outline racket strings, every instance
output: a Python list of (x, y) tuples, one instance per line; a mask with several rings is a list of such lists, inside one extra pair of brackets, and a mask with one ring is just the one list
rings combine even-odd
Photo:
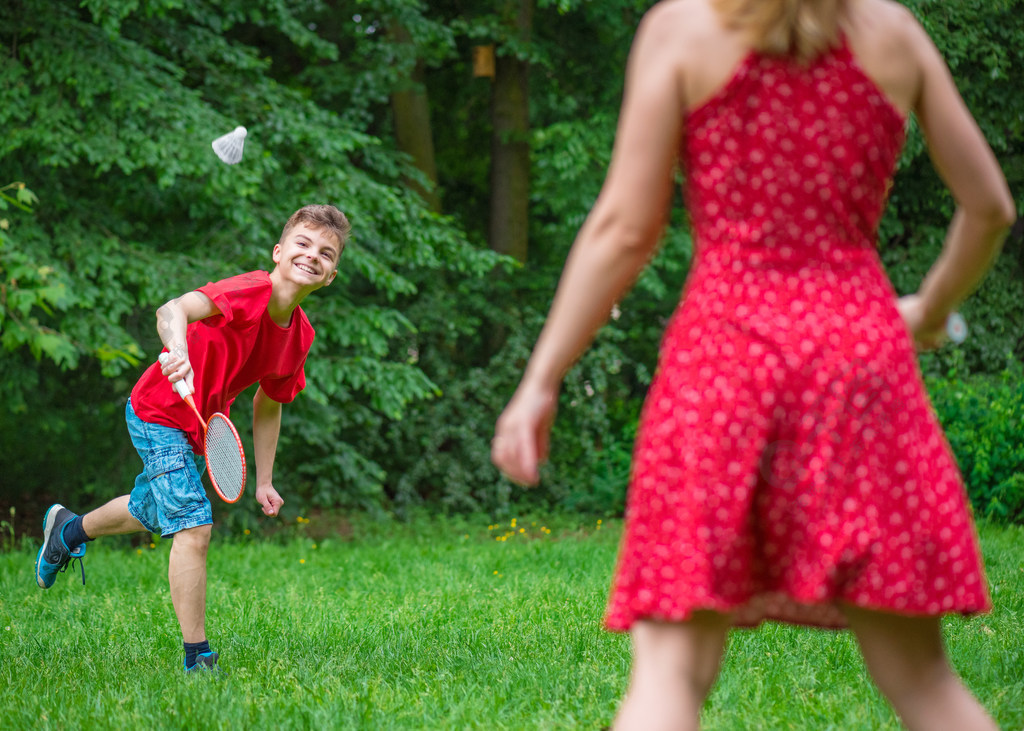
[(209, 422), (205, 440), (207, 465), (210, 475), (225, 498), (230, 501), (236, 499), (244, 489), (245, 477), (245, 466), (241, 442), (229, 421), (220, 415), (214, 415)]

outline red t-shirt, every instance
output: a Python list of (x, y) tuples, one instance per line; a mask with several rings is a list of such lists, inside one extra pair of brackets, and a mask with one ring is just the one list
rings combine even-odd
[[(282, 327), (273, 322), (267, 310), (273, 286), (267, 272), (255, 271), (210, 283), (196, 290), (208, 296), (220, 310), (219, 314), (189, 324), (187, 330), (188, 355), (194, 374), (194, 402), (205, 418), (218, 411), (228, 415), (234, 397), (257, 381), (268, 396), (279, 403), (289, 403), (305, 387), (304, 364), (315, 333), (301, 308), (295, 308), (289, 327)], [(177, 428), (185, 432), (197, 453), (202, 453), (202, 428), (195, 416), (162, 374), (160, 365), (155, 363), (144, 372), (131, 393), (132, 405), (138, 417), (145, 421)]]

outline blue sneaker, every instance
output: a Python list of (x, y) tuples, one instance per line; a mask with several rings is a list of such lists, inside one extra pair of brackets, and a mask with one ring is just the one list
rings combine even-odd
[(85, 583), (83, 559), (87, 547), (83, 543), (72, 551), (67, 547), (62, 534), (64, 525), (78, 515), (58, 504), (54, 504), (48, 509), (43, 522), (44, 531), (43, 544), (38, 553), (35, 568), (37, 584), (44, 589), (51, 587), (55, 581), (57, 573), (65, 571), (70, 562), (78, 560), (81, 571), (83, 586)]
[(199, 674), (208, 673), (220, 677), (227, 674), (219, 667), (218, 662), (219, 654), (216, 652), (206, 652), (198, 655), (195, 664), (190, 667), (185, 667), (184, 672), (187, 674)]

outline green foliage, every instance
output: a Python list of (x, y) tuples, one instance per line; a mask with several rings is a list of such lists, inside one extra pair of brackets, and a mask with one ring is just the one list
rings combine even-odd
[(1024, 523), (1024, 369), (1018, 361), (1008, 357), (1006, 368), (996, 376), (983, 375), (967, 375), (961, 370), (951, 369), (946, 378), (930, 378), (927, 384), (934, 406), (964, 475), (970, 498), (978, 513), (994, 521)]
[[(678, 204), (661, 252), (587, 354), (567, 376), (553, 435), (552, 456), (539, 488), (524, 493), (498, 478), (489, 462), (489, 443), (495, 419), (514, 389), (543, 320), (568, 249), (598, 193), (608, 162), (616, 123), (625, 58), (636, 22), (645, 7), (624, 3), (537, 3), (531, 50), (514, 49), (531, 60), (531, 259), (527, 266), (483, 283), (447, 281), (407, 311), (420, 330), (410, 341), (424, 369), (445, 395), (416, 405), (403, 422), (390, 424), (372, 454), (392, 454), (386, 492), (399, 508), (426, 500), (449, 510), (486, 509), (509, 512), (517, 505), (553, 505), (611, 515), (621, 510), (636, 420), (664, 325), (676, 302), (688, 268), (691, 247)], [(461, 216), (467, 229), (482, 237), (486, 221), (487, 157), (465, 155), (464, 151), (488, 145), (486, 97), (478, 80), (469, 81), (469, 46), (481, 42), (506, 42), (508, 32), (487, 9), (471, 15), (461, 6), (452, 62), (434, 69), (429, 80), (435, 122), (449, 119), (450, 124), (437, 124), (438, 159), (446, 203)], [(919, 130), (913, 123), (882, 234), (884, 261), (900, 292), (913, 292), (939, 251), (953, 205), (930, 164)], [(1019, 244), (1012, 241), (983, 289), (963, 307), (972, 335), (961, 349), (973, 371), (994, 372), (1024, 330)], [(1021, 103), (1006, 87), (970, 97), (982, 125), (1010, 95), (1011, 106)], [(994, 41), (987, 22), (973, 27), (975, 56)], [(945, 373), (951, 349), (923, 359), (927, 373)], [(1009, 135), (992, 142), (1003, 158), (1014, 156), (1020, 137)], [(1024, 32), (1020, 15), (1008, 16), (998, 7), (1004, 32)], [(941, 47), (962, 29), (937, 23), (933, 32)], [(960, 64), (966, 85), (992, 69)], [(983, 3), (953, 13), (987, 15)], [(1024, 71), (1018, 55), (999, 52), (1016, 69)], [(922, 12), (941, 16), (947, 9), (922, 3)]]
[[(552, 458), (537, 489), (525, 492), (501, 479), (489, 461), (495, 419), (514, 390), (541, 326), (568, 250), (599, 191), (609, 161), (621, 92), (623, 65), (639, 12), (634, 3), (607, 3), (557, 9), (548, 4), (538, 7), (534, 25), (531, 162), (531, 260), (527, 265), (484, 280), (446, 280), (442, 286), (430, 289), (407, 313), (420, 327), (409, 343), (426, 372), (444, 393), (439, 400), (419, 403), (402, 422), (390, 424), (373, 453), (391, 455), (387, 492), (400, 511), (427, 501), (453, 511), (490, 510), (506, 514), (521, 505), (556, 506), (601, 515), (618, 514), (623, 504), (636, 416), (656, 358), (661, 331), (676, 302), (689, 262), (691, 245), (678, 213), (667, 233), (662, 249), (590, 349), (567, 376), (552, 437)], [(462, 80), (448, 82), (443, 68), (431, 76), (431, 89), (442, 91), (459, 124), (438, 127), (439, 161), (446, 200), (462, 212), (468, 231), (485, 224), (486, 170), (477, 167), (486, 158), (463, 155), (464, 147), (488, 145), (479, 91)], [(459, 44), (503, 38), (486, 35), (477, 24)], [(480, 190), (463, 199), (468, 180)], [(468, 75), (468, 69), (455, 65), (451, 70)]]
[[(276, 467), (289, 481), (281, 489), (336, 502), (380, 502), (383, 467), (366, 458), (357, 442), (365, 429), (401, 417), (410, 404), (439, 393), (420, 368), (391, 346), (417, 329), (395, 304), (415, 300), (423, 284), (444, 271), (479, 277), (493, 267), (495, 257), (469, 247), (455, 220), (430, 213), (400, 182), (408, 171), (405, 159), (353, 121), (317, 103), (294, 75), (281, 74), (263, 48), (287, 50), (285, 57), (313, 65), (339, 59), (338, 43), (311, 31), (307, 16), (325, 9), (321, 3), (272, 0), (210, 4), (129, 0), (62, 1), (23, 0), (0, 9), (0, 131), (0, 165), (11, 178), (24, 180), (45, 199), (34, 207), (27, 187), (0, 191), (3, 304), (0, 308), (0, 390), (10, 413), (33, 414), (20, 431), (5, 418), (0, 449), (12, 455), (19, 438), (47, 438), (78, 426), (80, 433), (67, 446), (105, 459), (81, 458), (81, 470), (62, 471), (41, 451), (24, 470), (4, 462), (5, 490), (66, 492), (69, 473), (78, 491), (100, 484), (108, 496), (129, 488), (132, 459), (111, 468), (110, 453), (127, 442), (120, 413), (132, 384), (158, 351), (152, 313), (160, 303), (207, 282), (246, 270), (270, 267), (270, 251), (289, 213), (309, 202), (332, 202), (348, 214), (355, 232), (334, 285), (303, 303), (317, 331), (307, 392), (285, 412), (293, 433), (282, 440)], [(219, 163), (209, 143), (241, 122), (249, 130), (243, 162), (233, 167)], [(247, 417), (248, 404), (238, 403), (240, 419)], [(106, 421), (88, 429), (98, 413)]]
[[(4, 218), (0, 220), (0, 337), (0, 346), (9, 351), (26, 347), (37, 361), (44, 356), (67, 369), (77, 363), (77, 352), (67, 336), (49, 327), (45, 321), (53, 318), (56, 312), (66, 310), (70, 304), (68, 283), (65, 275), (18, 246), (9, 219)], [(0, 211), (5, 211), (13, 206), (23, 212), (32, 213), (32, 207), (39, 199), (20, 181), (0, 188)], [(8, 194), (9, 189), (15, 191), (14, 197)]]
[[(552, 291), (543, 285), (553, 279), (551, 269), (539, 268), (488, 281), (465, 280), (437, 296), (458, 299), (464, 304), (457, 313), (444, 309), (441, 302), (424, 295), (408, 314), (421, 324), (409, 347), (427, 374), (442, 390), (443, 398), (417, 405), (401, 422), (393, 422), (372, 446), (373, 454), (389, 454), (390, 472), (387, 493), (400, 511), (428, 500), (451, 512), (487, 510), (506, 515), (518, 505), (565, 508), (601, 515), (619, 514), (623, 505), (636, 418), (655, 361), (661, 328), (676, 299), (665, 293), (679, 291), (669, 282), (678, 276), (679, 262), (688, 260), (689, 238), (670, 235), (650, 268), (565, 380), (552, 437), (552, 457), (539, 488), (525, 492), (503, 480), (490, 463), (490, 443), (496, 418), (514, 390), (542, 325)], [(480, 343), (480, 333), (488, 333), (500, 344), (491, 357)], [(503, 310), (488, 306), (493, 301), (516, 303)]]
[[(0, 386), (7, 412), (0, 420), (0, 453), (18, 454), (23, 443), (61, 444), (61, 454), (0, 462), (8, 496), (75, 493), (90, 501), (125, 490), (136, 466), (121, 423), (124, 398), (158, 349), (151, 315), (159, 303), (208, 281), (269, 264), (269, 252), (287, 215), (305, 202), (334, 202), (351, 217), (355, 233), (335, 284), (303, 303), (318, 333), (309, 362), (307, 391), (285, 411), (276, 472), (282, 490), (296, 502), (385, 510), (427, 503), (447, 510), (513, 510), (516, 504), (556, 505), (603, 515), (620, 511), (637, 413), (657, 357), (658, 342), (687, 274), (691, 248), (678, 204), (660, 253), (566, 381), (542, 488), (525, 493), (503, 482), (488, 461), (494, 420), (512, 392), (543, 320), (569, 247), (597, 195), (608, 164), (630, 42), (648, 1), (537, 0), (528, 43), (494, 3), (408, 0), (230, 0), (213, 4), (167, 0), (17, 0), (0, 6), (0, 180), (27, 183), (0, 189)], [(1024, 73), (1024, 0), (951, 3), (905, 0), (932, 34), (1019, 197), (1024, 189), (1024, 99), (1015, 88)], [(484, 248), (489, 199), (490, 81), (471, 76), (472, 47), (483, 42), (530, 61), (531, 183), (530, 261), (523, 268), (501, 263)], [(933, 169), (913, 120), (881, 235), (883, 260), (899, 292), (914, 291), (940, 249), (953, 204)], [(1024, 237), (1011, 238), (991, 277), (963, 309), (972, 333), (964, 346), (922, 358), (925, 374), (937, 378), (962, 360), (972, 378), (1000, 373), (1009, 351), (1024, 359)], [(415, 65), (425, 67), (444, 216), (433, 214), (403, 185), (415, 172), (391, 141), (390, 94), (408, 87)], [(212, 154), (209, 142), (240, 123), (250, 130), (243, 163), (225, 167)], [(233, 411), (244, 432), (252, 411), (244, 396)]]

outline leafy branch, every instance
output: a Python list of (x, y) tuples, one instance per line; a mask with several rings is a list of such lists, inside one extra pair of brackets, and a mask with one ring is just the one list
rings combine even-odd
[[(31, 190), (27, 188), (24, 182), (17, 181), (8, 184), (0, 188), (0, 210), (6, 209), (8, 204), (12, 205), (26, 212), (32, 213), (32, 206), (38, 202), (38, 198)], [(12, 190), (16, 191), (13, 197), (4, 191)]]

